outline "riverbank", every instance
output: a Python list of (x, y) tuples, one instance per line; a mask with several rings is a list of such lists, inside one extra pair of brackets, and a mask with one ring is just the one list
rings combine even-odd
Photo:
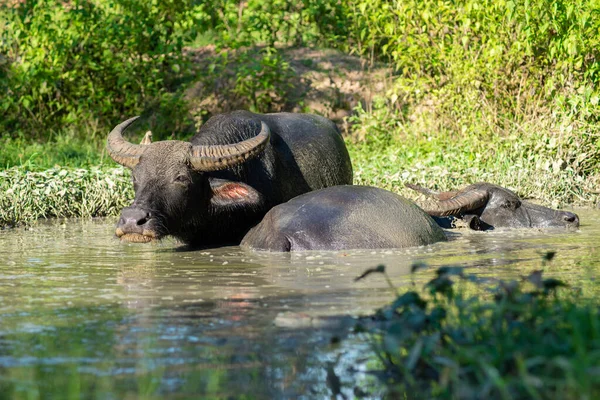
[[(475, 182), (486, 181), (510, 188), (522, 196), (555, 208), (578, 206), (595, 207), (600, 200), (600, 174), (597, 163), (599, 134), (596, 128), (576, 115), (566, 113), (540, 114), (544, 110), (537, 109), (514, 120), (499, 122), (494, 107), (474, 100), (465, 106), (463, 120), (469, 126), (462, 132), (448, 102), (422, 98), (398, 97), (398, 81), (388, 64), (366, 64), (359, 58), (331, 49), (281, 48), (279, 63), (285, 65), (287, 88), (283, 94), (267, 90), (257, 90), (269, 108), (260, 111), (286, 111), (318, 113), (334, 120), (344, 135), (354, 166), (355, 184), (378, 186), (417, 200), (423, 199), (404, 187), (404, 183), (414, 183), (437, 190), (454, 190)], [(27, 224), (39, 218), (104, 216), (117, 214), (120, 206), (131, 202), (132, 192), (127, 170), (116, 176), (112, 169), (118, 166), (105, 153), (105, 138), (109, 130), (91, 119), (85, 124), (74, 124), (46, 132), (46, 140), (31, 140), (18, 135), (0, 137), (0, 165), (6, 168), (0, 181), (0, 226)], [(145, 131), (152, 128), (155, 139), (187, 139), (210, 115), (238, 108), (257, 109), (236, 87), (239, 76), (245, 65), (238, 54), (231, 63), (223, 63), (221, 72), (206, 76), (200, 76), (184, 85), (185, 115), (166, 120), (164, 115), (147, 115), (126, 133), (129, 141), (138, 142)], [(212, 46), (187, 50), (199, 70), (206, 70), (212, 61), (222, 56)], [(104, 178), (118, 182), (118, 190), (103, 182)], [(75, 205), (84, 198), (87, 205)]]
[[(404, 187), (404, 183), (418, 183), (426, 187), (444, 190), (456, 189), (478, 181), (494, 182), (512, 189), (524, 198), (532, 198), (541, 203), (556, 208), (579, 206), (595, 207), (599, 199), (598, 194), (589, 189), (590, 183), (567, 169), (553, 169), (551, 165), (525, 159), (511, 160), (508, 153), (500, 153), (503, 163), (479, 157), (469, 163), (470, 153), (463, 151), (452, 151), (448, 145), (437, 148), (418, 140), (411, 142), (391, 141), (387, 143), (357, 143), (348, 138), (347, 142), (354, 166), (354, 184), (382, 187), (416, 201), (423, 199), (420, 195)], [(38, 218), (114, 216), (134, 198), (129, 170), (116, 166), (110, 161), (83, 168), (54, 166), (48, 169), (41, 159), (37, 164), (33, 162), (0, 171), (0, 227), (6, 227), (34, 223)]]
[(13, 167), (0, 172), (0, 228), (30, 224), (41, 218), (97, 217), (101, 216), (118, 215), (121, 209), (129, 203), (133, 196), (133, 191), (129, 173), (123, 168), (106, 167), (74, 168), (56, 167), (42, 171), (29, 171), (20, 167)]
[[(478, 181), (493, 182), (554, 207), (568, 205), (596, 205), (600, 194), (600, 63), (595, 6), (587, 1), (558, 6), (538, 0), (528, 5), (495, 2), (433, 3), (420, 0), (383, 2), (367, 0), (307, 2), (284, 8), (270, 1), (195, 5), (186, 3), (156, 7), (137, 1), (118, 6), (102, 0), (65, 6), (51, 0), (0, 5), (0, 92), (8, 94), (0, 99), (4, 117), (0, 122), (0, 167), (18, 167), (10, 176), (61, 167), (93, 169), (116, 166), (103, 152), (106, 135), (115, 124), (138, 113), (142, 118), (128, 134), (128, 139), (137, 142), (146, 130), (152, 130), (154, 140), (189, 138), (210, 116), (235, 109), (263, 112), (314, 112), (335, 120), (350, 146), (357, 183), (379, 186), (412, 196), (403, 186), (407, 181), (440, 190), (453, 189)], [(26, 202), (35, 194), (14, 186), (25, 197), (19, 201)], [(92, 33), (84, 27), (96, 26), (100, 20), (104, 29)], [(53, 215), (59, 211), (46, 210), (27, 215)], [(26, 221), (15, 212), (14, 222)], [(45, 186), (42, 175), (36, 185)], [(3, 194), (5, 203), (15, 200)]]

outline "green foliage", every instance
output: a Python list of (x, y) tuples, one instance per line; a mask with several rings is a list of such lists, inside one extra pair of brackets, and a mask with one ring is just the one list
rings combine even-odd
[(344, 3), (337, 0), (304, 0), (291, 2), (283, 0), (251, 0), (244, 2), (225, 0), (218, 0), (205, 5), (205, 13), (210, 16), (213, 31), (220, 32), (219, 41), (230, 47), (235, 48), (260, 44), (273, 48), (276, 44), (285, 45), (303, 45), (330, 44), (337, 40), (345, 40), (346, 26), (345, 14), (346, 10)]
[[(600, 172), (600, 135), (596, 127), (599, 109), (600, 55), (598, 51), (600, 20), (594, 17), (600, 10), (600, 3), (594, 1), (556, 2), (537, 0), (524, 2), (504, 1), (469, 2), (458, 4), (449, 1), (367, 2), (351, 1), (354, 51), (373, 60), (384, 60), (394, 64), (397, 74), (386, 93), (380, 93), (379, 105), (374, 106), (375, 127), (404, 139), (409, 135), (415, 135), (423, 139), (441, 141), (447, 148), (460, 141), (461, 146), (454, 146), (454, 151), (462, 152), (462, 145), (474, 147), (472, 155), (480, 154), (487, 159), (516, 143), (521, 147), (512, 149), (514, 162), (540, 157), (535, 163), (549, 163), (572, 169), (575, 174), (584, 178)], [(391, 128), (389, 122), (379, 125), (380, 120), (396, 122)], [(354, 122), (365, 123), (365, 117)]]
[(91, 217), (113, 215), (118, 214), (123, 207), (130, 203), (133, 197), (133, 193), (128, 171), (121, 168), (102, 168), (77, 169), (56, 167), (40, 172), (28, 171), (22, 168), (15, 167), (0, 172), (0, 227), (13, 226), (33, 222), (39, 218), (62, 217)]
[[(355, 41), (355, 50), (362, 54), (380, 57), (394, 62), (403, 76), (424, 77), (436, 86), (455, 72), (479, 82), (489, 90), (496, 83), (509, 84), (505, 75), (497, 74), (515, 72), (523, 67), (529, 71), (541, 74), (550, 89), (573, 82), (579, 71), (594, 83), (598, 81), (599, 61), (597, 28), (599, 23), (593, 16), (600, 10), (600, 3), (593, 1), (550, 1), (542, 0), (516, 1), (469, 1), (458, 4), (451, 1), (424, 2), (419, 0), (401, 1), (373, 1), (355, 0), (350, 2), (352, 28), (351, 39)], [(512, 85), (519, 85), (518, 81), (513, 80)]]
[(54, 0), (20, 2), (14, 6), (0, 6), (0, 36), (0, 52), (9, 64), (8, 70), (4, 66), (3, 92), (0, 108), (5, 117), (0, 123), (0, 128), (13, 136), (18, 130), (37, 137), (43, 137), (46, 130), (72, 124), (83, 126), (92, 121), (109, 126), (124, 115), (139, 114), (148, 104), (159, 101), (169, 91), (173, 89), (177, 78), (182, 74), (185, 64), (182, 51), (184, 41), (194, 34), (196, 21), (201, 9), (179, 0), (156, 2), (144, 2), (133, 0), (74, 1), (66, 3)]
[[(460, 398), (465, 399), (488, 398), (492, 399), (559, 398), (569, 399), (594, 398), (600, 393), (600, 380), (595, 372), (600, 358), (600, 313), (584, 299), (573, 293), (558, 297), (557, 289), (565, 284), (553, 278), (544, 279), (541, 269), (524, 278), (522, 282), (485, 279), (466, 273), (459, 267), (445, 267), (438, 269), (435, 277), (425, 285), (425, 293), (410, 291), (398, 296), (394, 302), (377, 313), (378, 320), (386, 322), (382, 331), (371, 331), (374, 339), (374, 348), (383, 367), (390, 395), (394, 397), (409, 393), (420, 398)], [(473, 283), (492, 292), (493, 300), (481, 295), (467, 296), (465, 286)], [(457, 290), (456, 278), (463, 283)], [(545, 262), (553, 257), (544, 256)]]
[(201, 77), (200, 78), (205, 86), (209, 88), (214, 93), (218, 92), (219, 103), (227, 105), (229, 109), (247, 109), (251, 111), (260, 113), (282, 111), (287, 101), (294, 97), (292, 93), (294, 88), (292, 81), (293, 73), (288, 62), (284, 60), (279, 50), (273, 47), (264, 47), (234, 50), (224, 50), (215, 55), (210, 61), (209, 66), (210, 75)]
[(289, 72), (289, 66), (278, 53), (267, 48), (262, 55), (256, 58), (245, 52), (236, 60), (240, 63), (240, 67), (236, 72), (236, 80), (233, 93), (239, 97), (251, 99), (250, 110), (256, 112), (267, 112), (273, 109), (272, 104), (274, 100), (287, 92), (290, 84), (285, 81)]

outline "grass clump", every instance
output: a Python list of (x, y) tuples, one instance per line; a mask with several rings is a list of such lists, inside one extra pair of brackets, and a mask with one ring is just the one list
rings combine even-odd
[(115, 215), (133, 199), (133, 191), (128, 172), (121, 168), (104, 168), (92, 167), (88, 169), (78, 169), (57, 167), (38, 172), (28, 171), (24, 168), (14, 167), (0, 172), (0, 228), (30, 223), (40, 218), (61, 217), (93, 217)]
[[(485, 280), (464, 272), (462, 267), (442, 267), (436, 271), (436, 276), (425, 285), (422, 292), (410, 291), (401, 295), (391, 286), (397, 297), (390, 305), (378, 311), (377, 317), (386, 323), (382, 331), (371, 331), (375, 351), (382, 367), (390, 395), (428, 398), (495, 399), (537, 399), (550, 398), (573, 399), (597, 398), (600, 393), (600, 375), (597, 367), (600, 362), (600, 310), (575, 293), (559, 294), (563, 282), (550, 278), (544, 279), (540, 269), (519, 281)], [(493, 294), (482, 296), (480, 289), (476, 295), (467, 295), (466, 286), (475, 283)], [(383, 266), (367, 272), (385, 273)], [(456, 280), (463, 283), (457, 289)]]

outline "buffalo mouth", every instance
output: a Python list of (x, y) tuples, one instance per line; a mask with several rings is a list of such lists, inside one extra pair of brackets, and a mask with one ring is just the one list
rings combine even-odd
[(151, 230), (143, 229), (142, 233), (136, 232), (124, 232), (121, 228), (117, 228), (115, 232), (116, 236), (123, 242), (136, 243), (147, 243), (158, 239), (157, 233)]

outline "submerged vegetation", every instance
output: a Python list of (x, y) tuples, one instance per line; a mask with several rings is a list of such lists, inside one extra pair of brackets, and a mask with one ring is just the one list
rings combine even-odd
[[(437, 270), (435, 278), (426, 283), (422, 291), (414, 290), (400, 294), (390, 285), (397, 298), (389, 305), (378, 311), (375, 317), (383, 328), (357, 328), (361, 331), (368, 330), (377, 358), (392, 397), (403, 398), (409, 393), (415, 398), (508, 399), (594, 399), (600, 392), (600, 375), (597, 367), (600, 362), (600, 312), (595, 305), (559, 280), (544, 277), (541, 269), (517, 281), (497, 280), (466, 273), (462, 267), (442, 267)], [(385, 274), (385, 268), (381, 266), (366, 272), (377, 272)], [(554, 251), (544, 256), (546, 262), (554, 257)], [(424, 266), (416, 264), (412, 272)]]

